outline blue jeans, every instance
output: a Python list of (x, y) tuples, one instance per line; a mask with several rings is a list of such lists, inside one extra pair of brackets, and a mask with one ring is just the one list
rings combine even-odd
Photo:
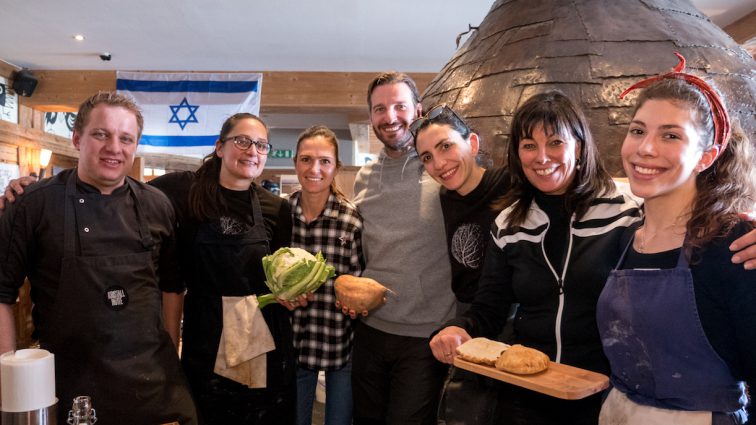
[[(325, 425), (350, 425), (352, 421), (352, 410), (351, 361), (342, 368), (325, 372), (326, 382), (326, 394)], [(318, 370), (305, 369), (300, 367), (297, 371), (297, 424), (302, 425), (311, 425), (313, 405), (318, 376)]]

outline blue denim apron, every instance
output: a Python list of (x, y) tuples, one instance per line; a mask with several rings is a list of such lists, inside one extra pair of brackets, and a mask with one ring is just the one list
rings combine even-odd
[(728, 366), (711, 346), (704, 332), (698, 313), (692, 275), (683, 248), (674, 269), (618, 269), (624, 261), (628, 248), (633, 244), (632, 239), (621, 256), (616, 268), (611, 273), (599, 299), (597, 310), (597, 318), (604, 351), (610, 362), (612, 374), (611, 384), (635, 403), (665, 409), (714, 412), (714, 424), (723, 416), (729, 421), (745, 419), (744, 405), (746, 400), (744, 384), (733, 377)]

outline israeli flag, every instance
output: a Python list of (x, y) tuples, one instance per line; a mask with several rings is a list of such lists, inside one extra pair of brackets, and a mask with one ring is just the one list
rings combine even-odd
[(146, 73), (117, 71), (117, 92), (132, 96), (141, 108), (144, 116), (144, 128), (138, 149), (138, 153), (164, 153), (189, 156), (204, 156), (212, 152), (223, 122), (230, 116), (239, 112), (246, 112), (259, 115), (262, 73)]

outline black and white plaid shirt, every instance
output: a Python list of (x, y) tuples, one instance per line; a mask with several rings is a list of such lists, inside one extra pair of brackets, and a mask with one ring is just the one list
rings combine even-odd
[[(299, 204), (301, 192), (295, 192), (289, 199), (293, 218), (292, 247), (299, 247), (313, 254), (321, 251), (328, 264), (335, 266), (337, 276), (342, 274), (361, 275), (364, 265), (361, 242), (362, 226), (362, 219), (354, 206), (347, 201), (339, 200), (332, 192), (321, 215), (310, 223), (306, 223)], [(313, 301), (309, 302), (307, 307), (294, 309), (293, 316), (294, 345), (298, 352), (298, 363), (300, 367), (316, 370), (336, 370), (342, 368), (351, 358), (353, 335), (353, 327), (352, 320), (335, 307), (335, 297), (333, 285), (333, 279), (329, 279), (315, 292)]]

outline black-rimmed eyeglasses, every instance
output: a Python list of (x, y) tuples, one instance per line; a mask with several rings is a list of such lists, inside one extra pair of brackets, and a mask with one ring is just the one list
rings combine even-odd
[(469, 128), (464, 120), (452, 109), (445, 104), (440, 104), (430, 109), (427, 113), (413, 121), (409, 126), (409, 130), (413, 137), (417, 138), (417, 132), (423, 127), (431, 123), (443, 115), (452, 116), (460, 122), (465, 127)]
[(258, 154), (264, 155), (268, 154), (272, 149), (272, 145), (263, 139), (257, 139), (257, 140), (241, 135), (229, 137), (223, 140), (223, 142), (231, 140), (233, 141), (235, 147), (243, 151), (247, 150), (253, 145), (254, 145)]

